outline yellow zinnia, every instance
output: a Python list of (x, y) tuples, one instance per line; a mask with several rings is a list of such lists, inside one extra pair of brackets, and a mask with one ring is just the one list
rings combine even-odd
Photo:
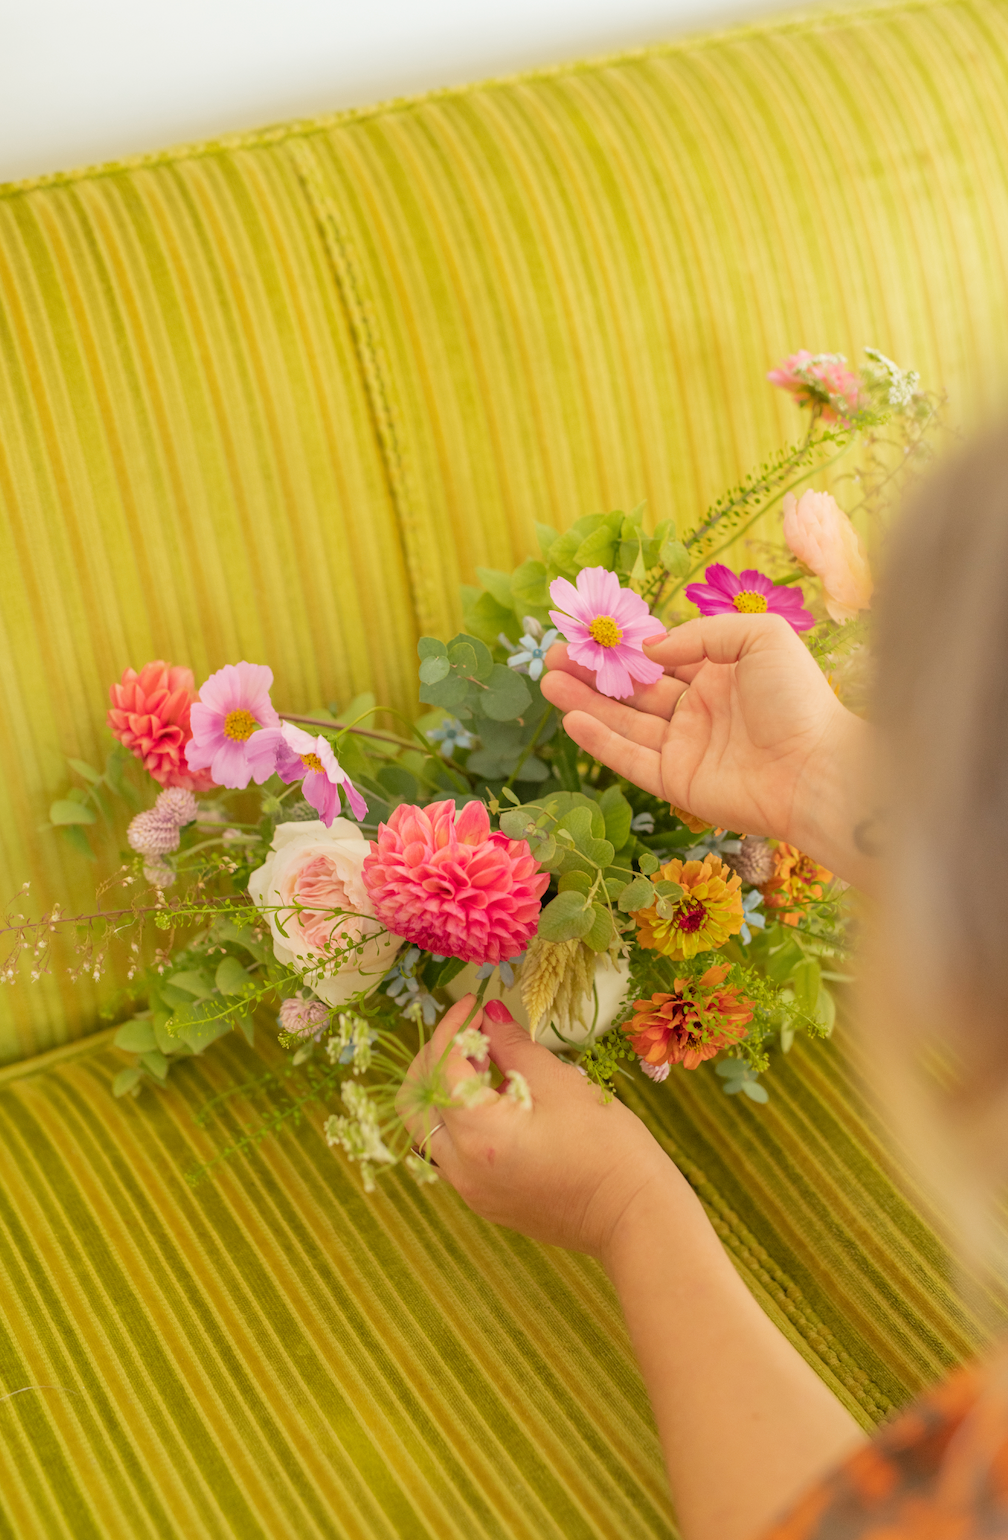
[(702, 862), (673, 860), (662, 867), (655, 880), (670, 880), (684, 889), (681, 899), (666, 902), (667, 915), (660, 914), (657, 905), (634, 913), (638, 928), (638, 941), (643, 948), (656, 950), (673, 960), (689, 959), (701, 952), (720, 948), (732, 935), (740, 932), (744, 921), (740, 877), (731, 873), (718, 856), (709, 853)]

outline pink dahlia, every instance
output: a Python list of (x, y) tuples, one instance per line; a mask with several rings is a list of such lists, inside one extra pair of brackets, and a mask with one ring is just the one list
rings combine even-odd
[(321, 735), (314, 738), (293, 724), (285, 721), (276, 729), (268, 728), (253, 734), (247, 744), (247, 754), (253, 777), (260, 785), (275, 771), (286, 784), (303, 778), (302, 795), (318, 812), (322, 822), (329, 827), (341, 809), (340, 788), (354, 816), (361, 821), (367, 814), (367, 804), (341, 767), (328, 741)]
[(814, 354), (803, 349), (787, 358), (766, 376), (775, 385), (790, 392), (798, 404), (811, 406), (825, 423), (841, 422), (847, 424), (861, 406), (861, 390), (859, 378), (849, 367), (845, 356), (837, 354)]
[(666, 633), (652, 617), (645, 601), (631, 590), (621, 588), (617, 576), (603, 567), (581, 569), (577, 576), (576, 587), (564, 578), (557, 578), (550, 586), (550, 597), (560, 608), (549, 615), (567, 641), (570, 659), (595, 671), (598, 692), (614, 698), (630, 697), (634, 692), (634, 681), (651, 685), (664, 675), (662, 666), (644, 657), (642, 649), (644, 641), (663, 639)]
[(501, 962), (524, 951), (537, 930), (541, 896), (548, 884), (548, 874), (540, 871), (525, 840), (511, 840), (502, 833), (491, 833), (486, 806), (473, 800), (457, 816), (454, 802), (446, 801), (423, 808), (404, 804), (394, 810), (388, 824), (382, 823), (363, 866), (363, 878), (378, 918), (393, 934), (437, 955), (456, 957), (478, 964)]
[(245, 789), (252, 775), (247, 746), (249, 738), (261, 727), (279, 728), (280, 720), (270, 700), (269, 691), (273, 681), (272, 671), (268, 667), (243, 661), (235, 665), (226, 665), (209, 677), (200, 688), (199, 699), (191, 708), (192, 737), (186, 747), (186, 760), (192, 770), (208, 766), (216, 784), (233, 789)]
[(110, 687), (111, 708), (107, 716), (107, 723), (114, 736), (136, 756), (159, 785), (166, 787), (176, 786), (193, 791), (208, 791), (215, 783), (205, 771), (193, 771), (186, 762), (185, 749), (191, 737), (190, 710), (195, 699), (194, 678), (190, 669), (157, 660), (145, 665), (139, 674), (130, 667), (125, 670), (120, 681)]
[(685, 590), (687, 599), (696, 604), (704, 615), (727, 613), (773, 613), (781, 615), (798, 633), (815, 626), (815, 617), (803, 607), (803, 595), (800, 587), (776, 585), (765, 575), (754, 569), (745, 569), (738, 575), (722, 564), (712, 564), (705, 569), (706, 583), (691, 583)]

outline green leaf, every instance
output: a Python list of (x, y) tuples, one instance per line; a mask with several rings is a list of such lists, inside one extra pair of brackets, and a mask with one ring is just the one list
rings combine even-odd
[(169, 1061), (159, 1050), (154, 1049), (141, 1055), (140, 1063), (145, 1070), (162, 1083), (166, 1080), (169, 1067)]
[(171, 988), (182, 991), (187, 995), (202, 999), (209, 995), (213, 988), (207, 973), (202, 970), (185, 970), (180, 972), (172, 974), (168, 982)]
[(419, 792), (419, 783), (413, 774), (398, 764), (389, 764), (382, 767), (377, 774), (378, 783), (395, 797), (407, 802), (415, 801)]
[(447, 656), (437, 655), (424, 658), (419, 667), (419, 676), (421, 683), (428, 685), (435, 685), (447, 678), (451, 671), (451, 664)]
[(255, 937), (250, 927), (228, 920), (215, 922), (213, 929), (213, 934), (215, 938), (225, 942), (230, 941), (242, 947), (259, 961), (266, 961), (272, 954), (272, 944), (268, 939), (264, 940)]
[(91, 861), (96, 861), (97, 857), (91, 847), (83, 828), (77, 824), (61, 825), (58, 830), (60, 836), (72, 846), (76, 854)]
[(558, 536), (558, 532), (551, 526), (535, 520), (535, 532), (543, 557), (548, 559), (552, 547)]
[(620, 851), (630, 838), (630, 828), (632, 817), (632, 808), (619, 787), (614, 785), (607, 788), (599, 798), (599, 805), (602, 810), (605, 821), (605, 837), (613, 846), (616, 851)]
[(813, 1016), (816, 1009), (820, 988), (820, 965), (815, 958), (806, 958), (794, 967), (790, 976), (790, 980), (798, 1007), (806, 1016)]
[(608, 568), (612, 568), (615, 552), (615, 541), (611, 530), (604, 525), (581, 542), (574, 554), (574, 560), (577, 568), (601, 566)]
[(250, 986), (255, 987), (253, 978), (237, 959), (229, 955), (221, 960), (215, 972), (215, 986), (224, 996), (243, 995)]
[(153, 1022), (153, 1029), (156, 1047), (167, 1057), (184, 1054), (188, 1051), (181, 1039), (169, 1032), (160, 1018), (155, 1018)]
[(836, 1005), (832, 994), (821, 982), (814, 1012), (814, 1017), (818, 1024), (824, 1028), (827, 1035), (831, 1034), (835, 1023), (836, 1015)]
[(685, 577), (690, 569), (691, 563), (689, 554), (685, 546), (680, 542), (673, 540), (669, 540), (662, 545), (659, 552), (659, 559), (673, 577), (680, 578)]
[(550, 767), (536, 755), (531, 754), (524, 761), (519, 769), (515, 773), (516, 780), (520, 783), (540, 783), (550, 778)]
[(417, 643), (418, 656), (423, 660), (434, 657), (447, 657), (447, 646), (442, 642), (434, 637), (422, 636)]
[(554, 836), (546, 831), (538, 831), (527, 837), (532, 857), (542, 866), (548, 868), (555, 856), (557, 847)]
[(489, 592), (496, 602), (505, 608), (512, 608), (512, 592), (510, 575), (498, 570), (478, 566), (475, 570), (476, 577), (485, 590)]
[(506, 810), (500, 814), (499, 825), (502, 832), (506, 834), (508, 838), (517, 840), (528, 838), (531, 825), (534, 829), (536, 816), (539, 812), (538, 808), (531, 810), (524, 808)]
[(254, 1047), (254, 1042), (255, 1028), (253, 1019), (249, 1016), (242, 1016), (235, 1024), (242, 1032), (246, 1039), (250, 1047)]
[(511, 590), (515, 611), (520, 617), (532, 609), (546, 609), (550, 601), (547, 588), (547, 568), (542, 561), (527, 560), (514, 571), (511, 580)]
[(94, 783), (100, 781), (102, 777), (101, 773), (93, 768), (90, 764), (78, 759), (68, 759), (67, 763), (74, 771), (90, 783)]
[(661, 864), (658, 859), (653, 853), (646, 852), (639, 857), (638, 864), (641, 873), (650, 874), (658, 870)]
[(575, 807), (560, 820), (559, 829), (567, 829), (574, 837), (576, 851), (594, 865), (603, 868), (611, 865), (615, 851), (610, 841), (603, 839), (595, 838), (592, 833), (592, 815), (586, 807)]
[(520, 806), (520, 800), (510, 787), (505, 786), (502, 789), (501, 795), (510, 803), (514, 806)]
[(463, 611), (467, 633), (495, 646), (500, 632), (506, 633), (511, 641), (517, 641), (521, 630), (513, 608), (500, 606), (489, 593), (474, 589), (474, 596), (469, 603), (463, 598)]
[(741, 1091), (750, 1099), (760, 1104), (766, 1104), (769, 1099), (768, 1092), (762, 1084), (754, 1080), (746, 1080), (741, 1083)]
[(438, 963), (432, 960), (428, 962), (425, 972), (425, 981), (429, 990), (443, 988), (465, 968), (466, 964), (464, 959), (449, 957)]
[(788, 940), (783, 946), (769, 955), (766, 964), (766, 974), (773, 983), (783, 984), (791, 975), (793, 969), (803, 961), (803, 954), (799, 945), (794, 940)]
[(112, 1091), (115, 1098), (120, 1098), (132, 1091), (134, 1087), (138, 1085), (142, 1078), (142, 1072), (137, 1066), (122, 1070), (117, 1074), (112, 1083)]
[(573, 891), (588, 895), (593, 885), (593, 877), (588, 873), (581, 870), (574, 870), (566, 873), (559, 878), (558, 887), (559, 892)]
[(654, 888), (651, 882), (645, 876), (638, 876), (625, 886), (619, 896), (618, 905), (621, 911), (629, 913), (650, 908), (654, 901)]
[(584, 538), (574, 528), (556, 538), (549, 551), (549, 568), (569, 577), (574, 577), (578, 569), (575, 559), (575, 553)]
[(556, 942), (585, 937), (595, 924), (595, 913), (593, 907), (587, 904), (584, 895), (576, 892), (563, 892), (541, 911), (538, 933), (545, 939)]
[(660, 879), (653, 884), (655, 894), (659, 897), (674, 902), (680, 900), (683, 896), (684, 890), (681, 885), (666, 879)]
[(597, 903), (593, 907), (594, 921), (591, 928), (583, 938), (586, 944), (598, 953), (607, 950), (612, 942), (614, 930), (612, 916), (607, 906)]
[(450, 709), (459, 705), (465, 700), (472, 687), (466, 679), (451, 674), (444, 680), (434, 685), (422, 685), (419, 694), (421, 702)]
[(150, 1019), (133, 1019), (121, 1025), (113, 1039), (113, 1046), (128, 1052), (144, 1053), (157, 1047), (153, 1023)]
[(465, 677), (471, 677), (475, 675), (477, 666), (476, 652), (468, 641), (455, 641), (449, 646), (448, 660), (452, 670)]
[(487, 717), (496, 721), (508, 721), (522, 715), (531, 703), (531, 696), (523, 678), (504, 665), (494, 664), (488, 683), (488, 687), (481, 699), (482, 709)]
[(51, 823), (57, 826), (76, 824), (92, 824), (96, 822), (97, 815), (93, 807), (88, 806), (72, 798), (68, 798), (54, 801), (49, 810), (49, 816)]
[(465, 646), (474, 656), (474, 660), (470, 658), (468, 651), (465, 655), (466, 671), (482, 682), (486, 682), (490, 677), (494, 665), (492, 656), (488, 647), (481, 639), (465, 632), (460, 632), (453, 638), (448, 647), (449, 657), (455, 668), (461, 667), (453, 658), (453, 651), (456, 646)]

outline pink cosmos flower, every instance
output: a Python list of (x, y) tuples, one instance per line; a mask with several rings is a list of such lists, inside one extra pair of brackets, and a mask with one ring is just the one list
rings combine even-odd
[(199, 699), (191, 708), (192, 737), (186, 747), (186, 758), (191, 771), (208, 766), (216, 784), (233, 789), (245, 789), (252, 775), (247, 745), (252, 734), (262, 727), (279, 728), (280, 720), (270, 700), (269, 691), (274, 679), (269, 667), (242, 662), (226, 665), (209, 677), (200, 688)]
[(525, 840), (511, 840), (502, 833), (491, 833), (486, 806), (473, 800), (457, 815), (452, 800), (423, 807), (400, 805), (380, 827), (363, 866), (363, 877), (377, 917), (391, 933), (437, 955), (461, 958), (478, 965), (501, 962), (523, 952), (537, 931), (541, 896), (548, 884), (548, 874), (540, 871)]
[(248, 762), (257, 785), (263, 783), (274, 771), (288, 784), (303, 777), (302, 794), (318, 812), (321, 820), (328, 828), (341, 809), (340, 787), (356, 819), (362, 820), (367, 814), (367, 804), (340, 766), (331, 746), (323, 736), (313, 737), (292, 723), (283, 721), (278, 729), (267, 728), (252, 735), (247, 744)]
[(157, 660), (145, 665), (139, 674), (130, 667), (125, 670), (120, 681), (110, 687), (111, 708), (107, 715), (107, 724), (116, 738), (134, 753), (159, 785), (203, 792), (211, 789), (214, 782), (205, 771), (191, 771), (185, 758), (185, 750), (191, 736), (190, 711), (195, 695), (193, 674), (190, 669)]
[(859, 611), (869, 608), (873, 587), (871, 573), (858, 536), (850, 520), (830, 494), (806, 491), (798, 501), (792, 493), (786, 494), (783, 501), (785, 538), (794, 556), (822, 580), (827, 611), (833, 620), (839, 622), (854, 619)]
[(642, 655), (644, 641), (664, 639), (665, 631), (651, 616), (645, 601), (631, 590), (621, 588), (617, 576), (603, 567), (584, 568), (577, 574), (576, 587), (564, 578), (556, 578), (550, 585), (550, 596), (559, 609), (550, 611), (550, 618), (569, 644), (568, 653), (572, 660), (595, 671), (598, 692), (619, 700), (634, 694), (634, 681), (651, 685), (663, 676), (663, 667)]
[(798, 633), (815, 625), (815, 617), (803, 607), (803, 593), (797, 586), (777, 586), (765, 575), (755, 569), (745, 569), (738, 575), (722, 564), (713, 564), (705, 569), (706, 583), (692, 583), (685, 589), (686, 597), (698, 607), (704, 615), (727, 613), (774, 613), (783, 616)]
[(849, 368), (845, 356), (837, 354), (813, 354), (804, 348), (787, 358), (767, 375), (769, 382), (794, 394), (797, 404), (811, 406), (827, 424), (840, 421), (846, 424), (862, 403), (859, 377)]

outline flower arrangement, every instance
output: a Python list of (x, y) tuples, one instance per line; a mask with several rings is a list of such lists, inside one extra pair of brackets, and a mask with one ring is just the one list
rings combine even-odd
[[(828, 1034), (836, 1011), (831, 987), (844, 978), (846, 895), (830, 873), (794, 847), (717, 828), (656, 799), (592, 760), (568, 737), (540, 685), (558, 636), (604, 694), (619, 702), (663, 677), (643, 646), (696, 614), (778, 613), (796, 630), (840, 693), (855, 697), (873, 587), (867, 556), (836, 496), (801, 485), (859, 445), (850, 501), (878, 516), (886, 495), (925, 458), (938, 407), (913, 376), (870, 349), (860, 372), (838, 355), (795, 353), (768, 376), (810, 414), (807, 434), (718, 501), (681, 539), (670, 519), (647, 531), (642, 509), (584, 516), (564, 533), (538, 525), (539, 552), (510, 573), (478, 569), (479, 586), (463, 590), (465, 629), (451, 640), (419, 639), (419, 719), (379, 728), (372, 696), (294, 716), (274, 704), (272, 670), (243, 660), (223, 666), (196, 690), (190, 669), (158, 660), (112, 684), (107, 722), (114, 744), (103, 770), (71, 760), (81, 782), (52, 804), (49, 820), (82, 857), (94, 858), (87, 830), (124, 803), (132, 813), (119, 869), (101, 886), (95, 915), (7, 919), (12, 946), (0, 974), (10, 984), (28, 957), (33, 979), (51, 969), (63, 927), (78, 937), (71, 972), (100, 978), (115, 953), (126, 951), (124, 985), (109, 1008), (122, 1020), (114, 1042), (131, 1059), (115, 1080), (115, 1095), (138, 1095), (237, 1027), (252, 1041), (255, 1024), (271, 1016), (289, 1053), (285, 1105), (222, 1152), (221, 1158), (321, 1106), (327, 1139), (357, 1161), (368, 1190), (380, 1172), (403, 1161), (420, 1182), (437, 1175), (411, 1148), (394, 1106), (416, 1049), (471, 970), (478, 1001), (497, 1011), (506, 993), (530, 1025), (609, 1093), (628, 1072), (661, 1082), (712, 1061), (726, 1093), (765, 1103), (772, 1052), (789, 1050), (797, 1031)], [(738, 573), (714, 559), (779, 503), (782, 537)], [(494, 1094), (484, 1069), (450, 1093), (437, 1064), (410, 1092), (432, 1111), (455, 1097)], [(454, 1042), (479, 1065), (483, 1036), (467, 1024)], [(521, 1076), (512, 1075), (503, 1094), (528, 1098)], [(133, 895), (115, 908), (100, 903), (116, 887)]]

